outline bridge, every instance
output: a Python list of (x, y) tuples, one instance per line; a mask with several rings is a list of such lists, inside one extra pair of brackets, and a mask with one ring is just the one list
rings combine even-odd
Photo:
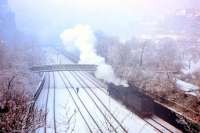
[(34, 72), (46, 72), (61, 71), (85, 71), (92, 72), (96, 71), (97, 65), (87, 64), (53, 64), (55, 65), (50, 65), (34, 66), (29, 69)]

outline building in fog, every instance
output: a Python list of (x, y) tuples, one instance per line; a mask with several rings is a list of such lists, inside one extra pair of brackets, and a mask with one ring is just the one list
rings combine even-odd
[(13, 12), (11, 10), (8, 4), (8, 1), (6, 0), (0, 0), (0, 38), (4, 39), (9, 40), (12, 38), (16, 31), (15, 16)]

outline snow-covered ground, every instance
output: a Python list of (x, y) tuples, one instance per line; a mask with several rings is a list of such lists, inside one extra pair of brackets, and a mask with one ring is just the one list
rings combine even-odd
[[(84, 72), (50, 72), (46, 74), (46, 82), (37, 102), (37, 106), (43, 109), (47, 109), (48, 114), (47, 115), (46, 128), (44, 127), (40, 128), (37, 132), (45, 132), (45, 130), (49, 133), (54, 132), (61, 133), (72, 132), (77, 133), (100, 132), (104, 133), (111, 132), (124, 133), (122, 132), (139, 133), (153, 133), (158, 131), (136, 115), (128, 110), (122, 105), (110, 97), (109, 96), (105, 89), (101, 87), (96, 81), (93, 76), (88, 73)], [(64, 63), (71, 63), (69, 60), (55, 52), (48, 52), (49, 64), (53, 64), (61, 62)]]
[[(183, 91), (187, 94), (193, 95), (195, 96), (199, 95), (199, 87), (191, 83), (189, 83), (179, 79), (177, 79), (176, 82), (177, 88)], [(180, 71), (182, 71), (182, 73), (186, 75), (191, 74), (191, 75), (200, 70), (200, 61), (196, 62), (190, 61), (192, 62), (184, 61), (183, 60), (184, 68)]]
[[(64, 133), (68, 130), (70, 132), (72, 131), (78, 133), (86, 133), (90, 132), (85, 121), (83, 119), (80, 113), (82, 113), (84, 118), (93, 132), (99, 132), (99, 127), (103, 133), (110, 132), (110, 130), (114, 132), (112, 128), (109, 124), (109, 121), (113, 125), (118, 133), (124, 132), (120, 126), (106, 109), (96, 97), (100, 98), (105, 105), (109, 110), (122, 125), (128, 132), (156, 132), (156, 130), (154, 129), (144, 121), (121, 105), (107, 95), (98, 88), (97, 88), (86, 80), (85, 80), (97, 96), (94, 95), (90, 89), (86, 87), (82, 87), (76, 80), (70, 72), (59, 73), (58, 72), (54, 73), (50, 73), (50, 88), (48, 93), (48, 83), (45, 86), (38, 100), (38, 104), (41, 108), (45, 109), (46, 103), (47, 102), (47, 132), (54, 132), (55, 128), (53, 127), (56, 126), (56, 131), (60, 133), (62, 132)], [(63, 79), (68, 78), (73, 85), (73, 88), (70, 88), (67, 82), (67, 89), (61, 78), (61, 75)], [(44, 128), (42, 128), (38, 131), (44, 132)], [(79, 89), (78, 94), (76, 89), (74, 89), (78, 87)], [(55, 91), (54, 88), (54, 77), (55, 79)], [(75, 105), (75, 102), (79, 109), (79, 111)], [(49, 92), (48, 98), (48, 102), (46, 99)], [(56, 121), (54, 125), (54, 123), (54, 116)], [(75, 100), (73, 102), (72, 96)], [(56, 104), (54, 106), (54, 99)], [(106, 121), (105, 117), (108, 119)], [(81, 103), (80, 98), (82, 101)], [(54, 98), (55, 94), (55, 100)]]
[(178, 88), (179, 89), (183, 90), (185, 93), (190, 94), (196, 96), (198, 92), (199, 88), (199, 87), (190, 83), (186, 82), (182, 80), (177, 79), (176, 82), (176, 84)]

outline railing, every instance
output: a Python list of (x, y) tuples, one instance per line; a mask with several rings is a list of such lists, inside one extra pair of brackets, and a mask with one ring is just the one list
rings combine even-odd
[(54, 64), (56, 65), (51, 65), (35, 66), (31, 67), (30, 70), (36, 72), (44, 72), (59, 71), (96, 71), (97, 66), (96, 65), (86, 64)]

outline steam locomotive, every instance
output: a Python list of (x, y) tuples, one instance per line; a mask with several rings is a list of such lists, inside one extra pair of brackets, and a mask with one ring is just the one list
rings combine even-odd
[(125, 87), (123, 86), (117, 86), (111, 83), (109, 83), (108, 86), (108, 91), (109, 95), (120, 102), (124, 105), (129, 109), (137, 114), (142, 117), (151, 117), (153, 113), (154, 108), (154, 104), (153, 100), (149, 96), (145, 95), (138, 91), (138, 90), (139, 89), (134, 86)]

